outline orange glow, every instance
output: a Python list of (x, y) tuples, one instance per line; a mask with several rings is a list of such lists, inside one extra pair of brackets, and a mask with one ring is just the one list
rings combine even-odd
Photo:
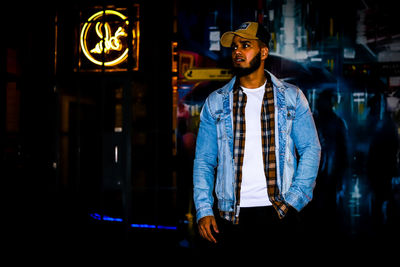
[[(99, 20), (103, 17), (101, 16), (113, 15), (117, 16), (123, 20), (128, 19), (125, 15), (113, 10), (106, 10), (104, 11), (100, 11), (91, 16), (88, 20), (83, 26), (81, 31), (80, 42), (83, 54), (85, 55), (87, 59), (97, 65), (112, 66), (118, 65), (122, 62), (127, 59), (129, 50), (128, 47), (121, 42), (121, 38), (128, 36), (123, 27), (119, 27), (112, 36), (112, 31), (110, 26), (107, 22), (103, 25)], [(107, 54), (111, 51), (123, 51), (117, 58), (105, 62), (95, 59), (92, 54), (99, 54), (103, 53)], [(93, 30), (93, 27), (100, 41), (96, 44), (94, 48), (88, 49), (88, 42), (87, 38), (89, 31)], [(133, 30), (133, 37), (137, 36)], [(128, 20), (124, 23), (128, 24)], [(104, 33), (102, 32), (102, 28), (104, 29)]]

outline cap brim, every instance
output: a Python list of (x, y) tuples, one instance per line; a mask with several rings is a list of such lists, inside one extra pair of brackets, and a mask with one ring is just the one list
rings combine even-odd
[(231, 47), (233, 39), (235, 35), (239, 36), (243, 38), (255, 40), (255, 39), (259, 39), (257, 37), (244, 33), (238, 32), (234, 32), (228, 31), (230, 32), (225, 32), (221, 37), (220, 42), (223, 47)]

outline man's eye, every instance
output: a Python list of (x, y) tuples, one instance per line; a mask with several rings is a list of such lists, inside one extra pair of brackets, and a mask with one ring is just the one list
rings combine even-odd
[(246, 48), (250, 47), (250, 45), (248, 44), (244, 44), (243, 47)]
[(239, 47), (235, 46), (230, 47), (233, 49), (231, 50), (237, 50), (237, 48)]

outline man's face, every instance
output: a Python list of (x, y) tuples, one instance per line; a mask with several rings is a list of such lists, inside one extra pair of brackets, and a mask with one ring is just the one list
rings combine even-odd
[[(260, 46), (256, 40), (252, 40), (243, 38), (239, 36), (235, 36), (233, 39), (231, 48), (232, 50), (232, 60), (234, 73), (240, 77), (247, 75), (253, 72), (259, 68), (261, 64), (262, 55)], [(264, 55), (262, 59), (265, 59)]]

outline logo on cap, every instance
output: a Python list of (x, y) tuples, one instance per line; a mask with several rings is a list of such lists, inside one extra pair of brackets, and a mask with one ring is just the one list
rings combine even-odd
[(246, 30), (250, 25), (250, 23), (248, 22), (244, 22), (246, 23), (242, 23), (239, 27), (238, 30)]

